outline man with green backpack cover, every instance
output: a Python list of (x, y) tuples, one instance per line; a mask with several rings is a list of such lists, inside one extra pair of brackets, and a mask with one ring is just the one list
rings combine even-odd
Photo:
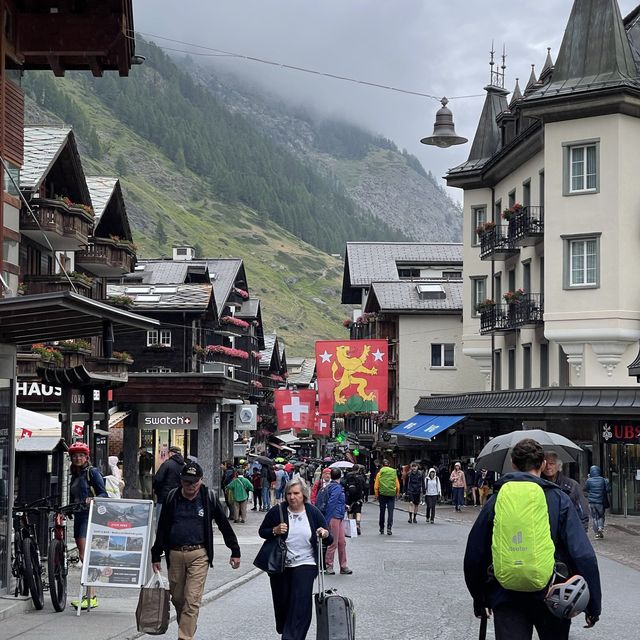
[(585, 611), (586, 627), (591, 627), (598, 621), (601, 611), (601, 594), (599, 572), (596, 557), (571, 500), (557, 485), (539, 478), (545, 464), (543, 448), (533, 439), (523, 439), (512, 450), (513, 473), (507, 474), (494, 485), (494, 493), (480, 513), (469, 535), (464, 561), (465, 581), (473, 599), (475, 615), (483, 619), (493, 614), (496, 640), (531, 640), (534, 626), (541, 640), (563, 640), (568, 638), (571, 620), (554, 616), (545, 603), (545, 598), (554, 579), (557, 563), (563, 563), (569, 569), (569, 575), (580, 574), (588, 585), (589, 601)]

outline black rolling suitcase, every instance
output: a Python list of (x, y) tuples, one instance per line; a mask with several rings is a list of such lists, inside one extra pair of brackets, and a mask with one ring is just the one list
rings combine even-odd
[(319, 592), (314, 594), (317, 625), (316, 640), (355, 640), (355, 611), (353, 603), (350, 598), (338, 595), (335, 589), (324, 590), (324, 555), (320, 538), (318, 544)]

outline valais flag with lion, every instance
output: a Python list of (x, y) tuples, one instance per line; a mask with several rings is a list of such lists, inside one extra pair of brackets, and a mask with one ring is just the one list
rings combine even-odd
[(388, 407), (388, 345), (386, 340), (352, 340), (348, 341), (316, 341), (316, 365), (319, 400), (318, 410), (322, 414), (335, 414), (355, 412), (385, 412)]

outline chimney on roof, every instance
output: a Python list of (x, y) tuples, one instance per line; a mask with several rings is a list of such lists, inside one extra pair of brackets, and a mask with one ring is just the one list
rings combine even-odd
[(173, 261), (192, 261), (195, 257), (195, 250), (193, 246), (187, 245), (179, 245), (173, 247)]

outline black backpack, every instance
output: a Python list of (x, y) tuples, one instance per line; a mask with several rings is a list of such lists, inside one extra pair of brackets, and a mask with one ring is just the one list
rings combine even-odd
[(272, 466), (268, 464), (267, 469), (267, 479), (270, 483), (275, 481), (276, 479), (276, 475), (274, 470)]
[(356, 501), (362, 499), (362, 489), (361, 484), (358, 477), (354, 475), (347, 476), (346, 486), (347, 490), (347, 494), (349, 501)]

